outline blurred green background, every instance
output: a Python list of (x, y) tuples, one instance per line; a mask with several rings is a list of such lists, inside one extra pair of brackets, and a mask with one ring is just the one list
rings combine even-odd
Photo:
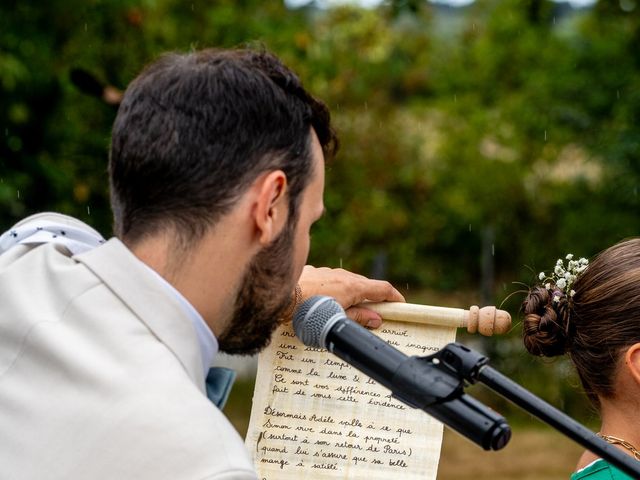
[[(493, 365), (537, 394), (586, 423), (594, 420), (568, 364), (562, 360), (547, 362), (525, 355), (520, 342), (518, 309), (525, 289), (567, 252), (587, 257), (638, 231), (640, 167), (640, 3), (634, 0), (601, 0), (582, 8), (546, 0), (477, 0), (460, 7), (418, 0), (383, 1), (376, 6), (251, 0), (4, 0), (0, 5), (0, 229), (4, 230), (25, 215), (42, 210), (56, 210), (79, 217), (109, 237), (111, 228), (106, 173), (108, 142), (116, 108), (99, 98), (102, 85), (90, 96), (72, 82), (72, 71), (86, 71), (100, 83), (122, 90), (144, 65), (163, 51), (258, 44), (273, 51), (298, 73), (307, 87), (330, 105), (343, 148), (327, 169), (326, 216), (314, 229), (310, 264), (345, 268), (394, 282), (412, 302), (461, 307), (476, 303), (501, 305), (512, 312), (515, 329), (505, 337), (484, 340), (461, 334), (460, 340), (491, 355)], [(512, 418), (530, 421), (528, 416), (511, 410), (501, 401), (476, 389), (477, 394)]]

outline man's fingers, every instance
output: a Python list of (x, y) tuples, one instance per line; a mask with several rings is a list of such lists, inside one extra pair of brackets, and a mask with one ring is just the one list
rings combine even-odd
[(377, 328), (382, 324), (382, 319), (380, 315), (373, 311), (362, 307), (351, 307), (346, 310), (347, 316), (361, 325), (370, 328)]
[(365, 280), (356, 295), (358, 298), (353, 302), (354, 304), (361, 303), (366, 300), (374, 302), (390, 301), (391, 302), (405, 302), (403, 295), (388, 282), (379, 280)]
[[(379, 302), (387, 301), (394, 302), (405, 302), (403, 295), (388, 282), (381, 280), (373, 280), (358, 274), (353, 273), (343, 269), (317, 268), (310, 266), (305, 266), (299, 281), (301, 292), (301, 301), (315, 295), (325, 295), (333, 297), (340, 303), (343, 308), (348, 308), (366, 301)], [(356, 311), (352, 313), (357, 321), (363, 325), (375, 328), (380, 325), (380, 316), (374, 312), (368, 311)]]

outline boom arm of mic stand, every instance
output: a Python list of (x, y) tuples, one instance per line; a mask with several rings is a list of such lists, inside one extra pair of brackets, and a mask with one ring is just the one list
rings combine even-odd
[(457, 372), (460, 378), (471, 383), (481, 382), (494, 391), (524, 410), (530, 413), (589, 450), (607, 460), (634, 478), (640, 478), (640, 462), (603, 440), (588, 429), (557, 409), (506, 377), (496, 370), (488, 366), (488, 358), (459, 343), (450, 343), (438, 352), (430, 356), (432, 363), (435, 358), (440, 367), (447, 368), (453, 372)]
[(477, 444), (486, 450), (497, 450), (503, 448), (508, 442), (511, 436), (511, 431), (504, 418), (463, 391), (464, 380), (451, 371), (442, 368), (431, 356), (425, 357), (413, 356), (400, 364), (388, 385), (394, 397), (415, 408), (419, 408)]

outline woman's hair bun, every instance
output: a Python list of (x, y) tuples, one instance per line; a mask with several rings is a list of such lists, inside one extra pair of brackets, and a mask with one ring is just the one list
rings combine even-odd
[(542, 286), (532, 287), (522, 305), (524, 314), (523, 339), (526, 348), (532, 355), (551, 357), (565, 354), (569, 343), (568, 320), (569, 309), (568, 300), (564, 292), (554, 288), (548, 289)]

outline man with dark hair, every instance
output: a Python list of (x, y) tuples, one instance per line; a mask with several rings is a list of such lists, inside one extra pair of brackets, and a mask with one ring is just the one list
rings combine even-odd
[(277, 324), (287, 318), (301, 299), (319, 293), (335, 296), (358, 322), (376, 327), (381, 321), (376, 313), (354, 306), (364, 301), (404, 300), (390, 284), (339, 270), (306, 268), (310, 226), (323, 214), (324, 159), (333, 155), (338, 145), (326, 106), (306, 92), (298, 78), (271, 53), (251, 50), (208, 50), (181, 55), (167, 54), (146, 68), (125, 91), (113, 129), (109, 168), (116, 237), (106, 241), (86, 224), (59, 214), (40, 214), (22, 221), (0, 237), (0, 288), (4, 294), (0, 308), (0, 465), (7, 478), (132, 478), (255, 479), (255, 474), (241, 439), (219, 409), (228, 393), (227, 377), (209, 369), (218, 351), (248, 355), (264, 348)]

